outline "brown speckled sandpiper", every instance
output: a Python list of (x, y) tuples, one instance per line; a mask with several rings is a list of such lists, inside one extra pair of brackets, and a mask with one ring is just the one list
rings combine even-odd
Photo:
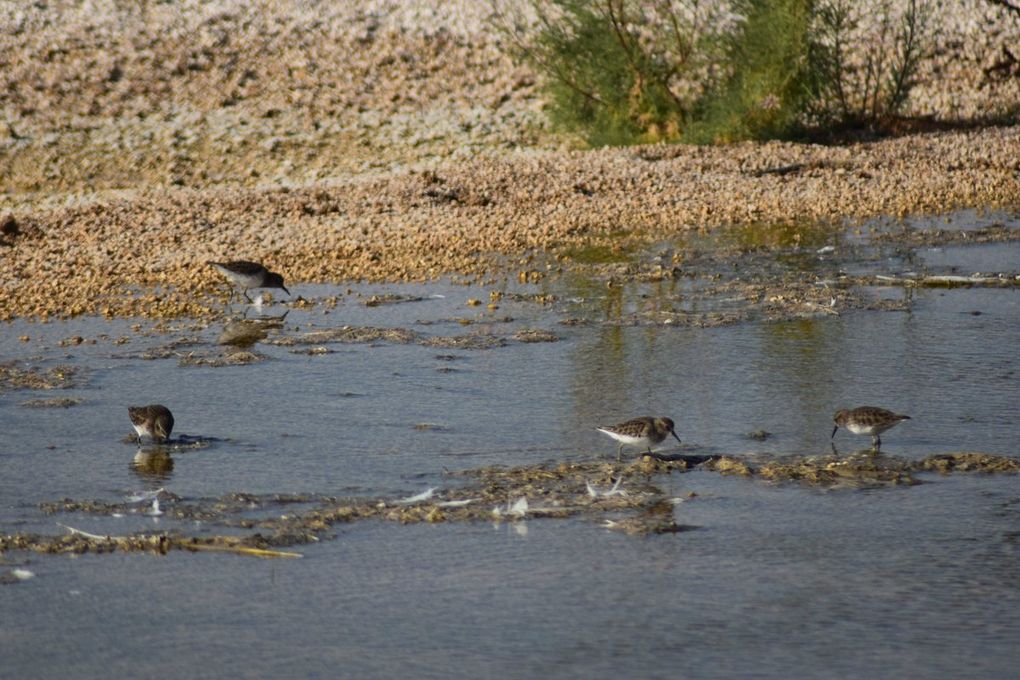
[(834, 427), (832, 434), (832, 439), (840, 427), (844, 427), (854, 434), (871, 436), (873, 449), (877, 450), (881, 445), (880, 434), (910, 417), (881, 408), (869, 406), (856, 407), (858, 408), (840, 410), (834, 416)]
[(680, 438), (676, 435), (674, 421), (665, 417), (649, 417), (645, 416), (632, 419), (615, 425), (603, 426), (595, 428), (619, 442), (618, 453), (618, 460), (622, 460), (622, 451), (625, 446), (632, 446), (640, 448), (647, 448), (648, 454), (652, 453), (652, 447), (662, 443), (670, 433), (680, 443)]
[(169, 409), (162, 405), (153, 404), (146, 406), (134, 406), (128, 407), (128, 412), (135, 430), (140, 440), (144, 437), (149, 437), (156, 441), (164, 441), (168, 439), (173, 429), (174, 419)]

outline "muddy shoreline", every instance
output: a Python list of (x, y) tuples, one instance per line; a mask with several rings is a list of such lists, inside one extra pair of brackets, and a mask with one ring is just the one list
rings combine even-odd
[[(443, 7), (367, 0), (313, 12), (286, 2), (265, 4), (253, 15), (237, 2), (133, 4), (90, 15), (72, 2), (18, 7), (3, 38), (8, 61), (0, 105), (8, 123), (0, 131), (0, 319), (65, 317), (83, 314), (164, 318), (205, 316), (220, 303), (220, 282), (206, 261), (236, 258), (263, 260), (294, 285), (351, 281), (424, 281), (452, 274), (481, 282), (498, 276), (536, 282), (551, 273), (591, 269), (575, 255), (593, 248), (625, 252), (738, 224), (803, 223), (839, 231), (848, 220), (1020, 206), (1020, 127), (953, 129), (955, 121), (991, 114), (1008, 121), (1020, 79), (988, 75), (999, 45), (1014, 45), (1020, 22), (984, 3), (940, 13), (941, 33), (952, 38), (917, 88), (909, 113), (928, 118), (932, 132), (832, 146), (784, 143), (744, 144), (715, 148), (660, 146), (585, 151), (547, 129), (536, 74), (511, 60), (487, 20), (487, 3), (452, 3)], [(668, 270), (689, 256), (680, 246)]]

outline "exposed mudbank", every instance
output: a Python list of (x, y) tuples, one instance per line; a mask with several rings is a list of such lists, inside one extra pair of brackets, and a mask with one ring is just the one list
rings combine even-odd
[[(145, 532), (124, 536), (91, 534), (60, 523), (69, 533), (57, 535), (18, 533), (0, 536), (0, 551), (29, 550), (45, 553), (107, 553), (115, 551), (138, 551), (164, 554), (172, 550), (217, 551), (266, 557), (300, 556), (280, 549), (332, 538), (335, 526), (370, 519), (403, 523), (475, 522), (517, 522), (525, 520), (578, 518), (602, 523), (606, 528), (633, 534), (675, 533), (694, 528), (677, 522), (679, 504), (698, 501), (697, 494), (668, 495), (658, 483), (663, 474), (699, 469), (775, 482), (788, 482), (828, 488), (839, 487), (911, 486), (922, 482), (922, 473), (958, 473), (1015, 474), (1020, 472), (1020, 460), (983, 453), (937, 454), (918, 460), (861, 452), (845, 455), (738, 458), (733, 456), (644, 456), (632, 462), (591, 461), (512, 467), (494, 466), (449, 473), (451, 488), (430, 488), (419, 494), (403, 498), (341, 498), (312, 494), (261, 495), (234, 493), (216, 498), (185, 499), (163, 490), (119, 502), (64, 499), (40, 504), (45, 513), (59, 515), (79, 513), (93, 515), (157, 514), (204, 527), (200, 534), (190, 536), (178, 531)], [(218, 527), (229, 533), (209, 534)], [(157, 461), (166, 466), (168, 454)]]

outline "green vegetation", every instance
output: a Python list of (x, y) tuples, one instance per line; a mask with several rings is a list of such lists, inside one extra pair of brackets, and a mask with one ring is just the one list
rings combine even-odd
[(584, 2), (565, 3), (562, 24), (548, 27), (539, 37), (539, 45), (552, 64), (574, 64), (570, 72), (563, 71), (549, 82), (548, 91), (552, 104), (551, 114), (555, 125), (561, 129), (586, 131), (588, 142), (594, 146), (623, 144), (633, 141), (651, 141), (659, 134), (675, 137), (680, 113), (664, 81), (663, 67), (624, 40), (619, 40), (615, 32), (604, 30), (606, 21), (613, 22), (613, 16), (600, 14)]
[(550, 118), (557, 129), (580, 134), (592, 146), (614, 145), (678, 140), (707, 83), (712, 82), (724, 45), (719, 35), (730, 27), (730, 15), (718, 8), (707, 10), (696, 0), (689, 2), (617, 0), (528, 0), (526, 8), (512, 2), (505, 6), (498, 0), (494, 0), (498, 28), (508, 37), (518, 56), (528, 61), (545, 76)]
[(519, 54), (544, 74), (550, 119), (559, 130), (579, 134), (592, 146), (672, 141), (715, 143), (800, 136), (809, 130), (855, 127), (881, 130), (903, 110), (926, 50), (931, 0), (750, 0), (711, 1), (689, 0), (528, 0), (526, 10), (493, 0), (498, 25)]
[(812, 40), (811, 26), (814, 2), (810, 0), (735, 0), (734, 9), (745, 18), (740, 31), (731, 37), (728, 51), (729, 75), (704, 101), (696, 120), (686, 132), (686, 140), (700, 143), (722, 143), (746, 139), (787, 138), (803, 120), (803, 114), (819, 96), (822, 85), (814, 57), (819, 52)]
[(562, 254), (575, 262), (582, 264), (603, 264), (629, 261), (633, 256), (636, 247), (632, 245), (598, 245), (578, 246), (565, 249)]

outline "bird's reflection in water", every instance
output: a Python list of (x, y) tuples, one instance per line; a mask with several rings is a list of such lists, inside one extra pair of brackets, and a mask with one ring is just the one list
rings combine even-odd
[(217, 341), (221, 345), (227, 345), (244, 348), (248, 348), (268, 337), (268, 330), (276, 330), (283, 327), (284, 320), (290, 310), (277, 317), (264, 316), (253, 319), (248, 319), (243, 316), (236, 316), (227, 321)]
[(139, 448), (131, 462), (132, 471), (148, 486), (156, 489), (171, 478), (174, 466), (174, 462), (167, 449), (161, 446)]

